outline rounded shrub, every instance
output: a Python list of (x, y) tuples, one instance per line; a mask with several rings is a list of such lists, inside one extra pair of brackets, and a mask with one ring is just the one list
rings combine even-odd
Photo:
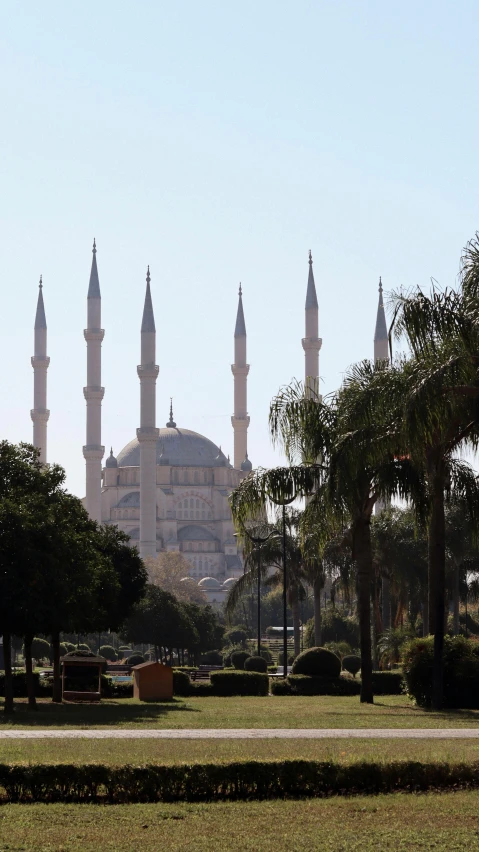
[(231, 655), (231, 662), (234, 668), (238, 670), (244, 670), (244, 666), (245, 662), (250, 656), (249, 652), (243, 651), (234, 651)]
[(179, 670), (173, 669), (173, 694), (185, 697), (189, 695), (191, 690), (191, 684), (189, 676), (186, 672)]
[(223, 671), (211, 672), (211, 684), (214, 695), (221, 696), (267, 696), (269, 692), (269, 678), (267, 674), (259, 673), (251, 671)]
[(76, 646), (76, 650), (85, 651), (91, 651), (91, 649), (89, 645), (85, 643), (81, 643)]
[(109, 661), (114, 661), (117, 659), (117, 655), (116, 651), (113, 646), (107, 645), (102, 645), (99, 650), (99, 654)]
[(264, 659), (265, 659), (268, 664), (272, 664), (273, 660), (273, 656), (270, 649), (266, 646), (262, 645), (260, 647), (260, 656)]
[(314, 647), (301, 653), (295, 660), (292, 667), (292, 674), (297, 675), (301, 674), (319, 677), (325, 677), (334, 678), (340, 676), (341, 668), (341, 663), (339, 659), (333, 652), (321, 647)]
[(245, 671), (250, 671), (267, 673), (267, 661), (262, 657), (254, 656), (250, 656), (245, 660), (244, 667)]
[(128, 665), (133, 666), (135, 666), (141, 664), (145, 662), (145, 659), (143, 655), (138, 653), (135, 653), (128, 657), (126, 661)]
[(342, 664), (343, 669), (351, 674), (355, 677), (360, 670), (361, 666), (361, 662), (360, 658), (356, 655), (347, 655), (343, 657)]

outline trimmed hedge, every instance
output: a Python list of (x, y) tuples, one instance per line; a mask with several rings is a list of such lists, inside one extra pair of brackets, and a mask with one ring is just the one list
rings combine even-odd
[(315, 647), (302, 652), (295, 660), (292, 667), (292, 674), (297, 675), (307, 675), (321, 677), (339, 678), (341, 670), (341, 663), (338, 657), (331, 651), (322, 647)]
[(335, 678), (315, 677), (304, 675), (288, 675), (286, 682), (278, 680), (272, 681), (271, 690), (273, 695), (334, 696), (355, 696), (360, 694), (360, 685), (359, 681), (342, 677)]
[(399, 695), (404, 693), (404, 681), (402, 671), (373, 671), (372, 676), (372, 682), (373, 694), (378, 696), (385, 695)]
[(221, 764), (114, 766), (98, 764), (75, 765), (61, 764), (0, 765), (0, 798), (5, 802), (96, 802), (113, 803), (246, 800), (255, 799), (326, 797), (337, 795), (370, 794), (467, 789), (479, 789), (479, 764), (424, 763), (411, 761), (385, 763), (361, 762), (345, 764), (299, 760), (268, 762), (250, 761)]
[(251, 671), (255, 672), (266, 673), (268, 668), (266, 659), (262, 657), (254, 656), (250, 656), (245, 660), (244, 667), (245, 671)]
[(142, 654), (138, 653), (135, 653), (128, 657), (126, 661), (127, 665), (131, 666), (132, 667), (141, 664), (145, 662), (145, 658)]
[(237, 671), (223, 671), (211, 672), (210, 677), (213, 693), (218, 696), (231, 696), (235, 695), (250, 696), (267, 696), (269, 693), (269, 675), (255, 672)]

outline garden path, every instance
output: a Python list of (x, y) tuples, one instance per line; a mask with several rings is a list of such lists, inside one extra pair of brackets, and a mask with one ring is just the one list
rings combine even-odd
[(342, 739), (346, 738), (361, 739), (458, 739), (479, 738), (479, 727), (474, 728), (420, 729), (395, 728), (349, 729), (289, 729), (285, 728), (265, 729), (224, 729), (220, 728), (198, 729), (141, 729), (115, 728), (41, 729), (34, 727), (29, 727), (0, 729), (0, 739), (156, 739)]

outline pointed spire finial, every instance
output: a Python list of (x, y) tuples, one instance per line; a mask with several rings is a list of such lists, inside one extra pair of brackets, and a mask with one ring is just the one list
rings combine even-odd
[(239, 288), (239, 293), (238, 293), (241, 298), (242, 295), (242, 286), (240, 281)]
[(167, 428), (176, 428), (176, 423), (173, 418), (173, 411), (172, 398), (170, 398), (170, 405), (169, 420), (166, 424)]
[(156, 332), (153, 310), (150, 286), (150, 270), (148, 264), (146, 279), (146, 290), (143, 315), (141, 330), (143, 332)]
[(146, 280), (149, 285), (151, 278), (150, 280), (150, 275), (149, 264), (147, 268), (147, 273)]
[(93, 256), (89, 283), (88, 295), (88, 299), (100, 299), (101, 297), (97, 264), (96, 255), (97, 251), (96, 246), (96, 241), (94, 237), (92, 252)]
[(246, 330), (242, 300), (242, 286), (240, 282), (238, 294), (239, 298), (234, 336), (239, 337), (246, 336)]
[(97, 249), (96, 248), (96, 240), (94, 237), (92, 252), (94, 254), (96, 254)]
[(313, 261), (312, 257), (312, 253), (310, 249), (309, 252), (309, 261), (308, 261), (310, 266), (312, 266)]
[(383, 289), (382, 284), (382, 279), (380, 275), (379, 280), (379, 290), (381, 294)]
[(41, 290), (43, 286), (42, 281), (42, 275), (40, 275), (39, 284), (39, 289)]
[(311, 250), (309, 250), (309, 268), (305, 309), (318, 309), (318, 304), (313, 271), (312, 267), (313, 263)]
[(111, 457), (113, 457), (113, 449), (111, 445), (110, 456)]

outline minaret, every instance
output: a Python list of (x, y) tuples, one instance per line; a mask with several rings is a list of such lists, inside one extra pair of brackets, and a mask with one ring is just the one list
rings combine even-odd
[(231, 367), (234, 378), (234, 414), (231, 419), (234, 432), (234, 469), (241, 469), (241, 465), (247, 458), (247, 431), (250, 421), (247, 411), (247, 378), (250, 368), (246, 361), (246, 348), (247, 340), (242, 298), (242, 288), (240, 283), (239, 290), (239, 297), (235, 330), (234, 335), (234, 363)]
[(141, 363), (137, 368), (140, 384), (140, 427), (137, 431), (137, 436), (140, 446), (140, 557), (156, 556), (156, 525), (157, 507), (156, 478), (156, 453), (159, 431), (156, 427), (156, 384), (159, 368), (155, 363), (156, 357), (156, 333), (150, 287), (150, 273), (148, 265), (146, 280), (147, 284), (141, 330)]
[(319, 396), (319, 352), (323, 341), (318, 336), (318, 303), (312, 266), (313, 264), (312, 255), (310, 250), (309, 255), (309, 269), (305, 307), (305, 337), (302, 341), (302, 345), (305, 353), (305, 387), (306, 393), (315, 396)]
[(84, 389), (84, 395), (86, 402), (86, 444), (83, 448), (83, 453), (86, 463), (86, 508), (91, 518), (101, 524), (101, 487), (102, 467), (101, 463), (104, 453), (104, 448), (101, 444), (101, 406), (104, 393), (104, 389), (101, 385), (101, 346), (104, 336), (104, 331), (101, 327), (101, 298), (96, 256), (96, 243), (94, 239), (93, 248), (93, 254), (87, 301), (87, 327), (84, 331), (84, 337), (87, 344), (87, 385)]
[(379, 361), (388, 361), (389, 359), (388, 337), (383, 298), (383, 294), (382, 281), (380, 276), (379, 281), (379, 298), (376, 323), (374, 339), (374, 360), (376, 364)]
[(31, 416), (33, 423), (33, 444), (40, 450), (40, 460), (44, 465), (47, 460), (47, 423), (50, 413), (47, 407), (47, 370), (51, 359), (47, 355), (47, 328), (42, 289), (42, 277), (40, 275), (39, 290), (34, 328), (34, 355), (31, 359), (32, 366), (34, 371), (34, 407), (31, 411)]

